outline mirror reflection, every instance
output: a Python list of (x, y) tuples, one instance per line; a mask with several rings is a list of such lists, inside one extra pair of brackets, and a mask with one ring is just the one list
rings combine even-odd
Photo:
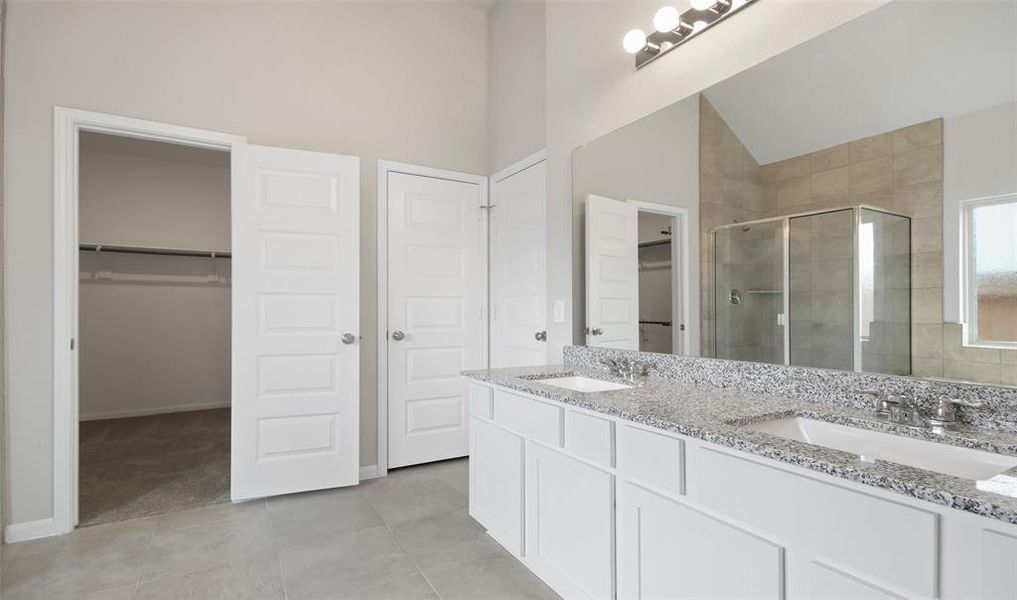
[[(1017, 385), (1017, 27), (1017, 7), (1011, 2), (895, 2), (577, 149), (573, 158), (576, 343), (772, 363)], [(949, 36), (928, 35), (932, 31), (951, 31)]]

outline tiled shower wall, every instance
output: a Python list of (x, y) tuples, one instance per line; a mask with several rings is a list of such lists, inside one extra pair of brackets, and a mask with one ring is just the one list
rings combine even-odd
[(778, 216), (858, 204), (876, 206), (911, 217), (911, 342), (913, 375), (925, 377), (943, 377), (990, 383), (1017, 384), (1017, 351), (963, 347), (961, 325), (943, 322), (943, 258), (942, 237), (943, 189), (943, 120), (936, 119), (762, 166), (758, 169), (758, 179), (752, 180), (752, 169), (727, 171), (746, 175), (747, 182), (759, 181), (763, 193), (757, 204), (755, 196), (724, 194), (732, 185), (718, 167), (716, 152), (730, 153), (736, 165), (745, 165), (744, 147), (705, 98), (701, 102), (701, 209), (703, 319), (703, 356), (714, 356), (713, 323), (712, 231), (715, 226), (765, 217)]
[(700, 208), (701, 348), (701, 356), (715, 356), (714, 260), (713, 229), (721, 225), (758, 219), (764, 214), (760, 167), (742, 143), (704, 96), (700, 94)]

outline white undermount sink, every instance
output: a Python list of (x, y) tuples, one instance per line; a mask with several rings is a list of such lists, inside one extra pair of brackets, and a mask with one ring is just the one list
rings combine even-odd
[(1017, 457), (1004, 455), (848, 426), (800, 417), (792, 417), (759, 422), (743, 426), (744, 429), (766, 433), (788, 439), (856, 454), (864, 461), (878, 459), (977, 481), (986, 480), (1017, 466)]
[(535, 380), (540, 383), (586, 393), (618, 390), (631, 388), (633, 386), (581, 376), (566, 376)]

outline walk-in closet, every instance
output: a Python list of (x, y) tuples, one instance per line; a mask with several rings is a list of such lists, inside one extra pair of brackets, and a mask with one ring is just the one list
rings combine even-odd
[(79, 357), (78, 361), (79, 469), (79, 525), (84, 526), (128, 519), (229, 501), (230, 435), (230, 156), (227, 152), (82, 131), (79, 140)]

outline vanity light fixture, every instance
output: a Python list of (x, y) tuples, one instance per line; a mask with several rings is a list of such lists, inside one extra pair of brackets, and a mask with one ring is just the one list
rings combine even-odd
[(756, 0), (688, 0), (690, 7), (683, 12), (673, 6), (664, 6), (655, 13), (653, 20), (654, 31), (648, 35), (641, 29), (630, 30), (623, 38), (623, 47), (626, 52), (635, 55), (636, 67), (638, 69), (673, 49), (738, 11)]

